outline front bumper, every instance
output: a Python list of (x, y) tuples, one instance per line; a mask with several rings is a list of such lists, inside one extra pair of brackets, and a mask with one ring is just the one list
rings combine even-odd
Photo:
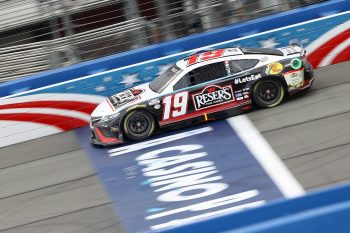
[(105, 146), (109, 146), (116, 145), (124, 143), (122, 133), (118, 131), (114, 132), (112, 132), (110, 128), (103, 128), (95, 127), (91, 127), (92, 133), (92, 134), (90, 138), (91, 143), (95, 145)]

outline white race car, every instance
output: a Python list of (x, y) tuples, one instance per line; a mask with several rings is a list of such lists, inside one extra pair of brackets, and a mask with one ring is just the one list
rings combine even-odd
[(254, 105), (264, 108), (274, 107), (281, 103), (285, 96), (310, 88), (314, 79), (313, 70), (305, 55), (305, 51), (300, 45), (293, 45), (278, 49), (250, 48), (224, 48), (195, 54), (180, 60), (157, 77), (152, 82), (140, 85), (109, 97), (94, 110), (91, 116), (92, 143), (100, 145), (113, 145), (128, 141), (133, 141), (145, 139), (161, 129), (177, 128), (216, 119), (225, 118), (250, 109)]

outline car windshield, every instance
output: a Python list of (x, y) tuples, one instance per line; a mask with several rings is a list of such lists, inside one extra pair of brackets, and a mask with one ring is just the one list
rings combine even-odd
[(163, 72), (157, 77), (149, 84), (150, 89), (155, 92), (160, 93), (164, 90), (175, 77), (182, 71), (178, 66), (174, 65), (170, 67)]

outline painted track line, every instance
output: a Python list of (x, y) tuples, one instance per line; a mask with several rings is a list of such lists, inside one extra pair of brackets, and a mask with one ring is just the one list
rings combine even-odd
[(213, 128), (209, 126), (206, 127), (197, 129), (196, 129), (189, 131), (159, 138), (145, 141), (133, 144), (115, 148), (108, 151), (110, 157), (112, 157), (122, 155), (128, 153), (137, 151), (141, 149), (143, 149), (162, 144), (167, 142), (185, 138), (195, 135), (208, 132), (213, 130)]
[(278, 156), (249, 119), (246, 115), (241, 115), (234, 117), (227, 119), (227, 120), (231, 127), (236, 131), (238, 135), (260, 164), (267, 173), (275, 183), (285, 197), (290, 198), (296, 197), (304, 194), (305, 192), (302, 187), (290, 172)]

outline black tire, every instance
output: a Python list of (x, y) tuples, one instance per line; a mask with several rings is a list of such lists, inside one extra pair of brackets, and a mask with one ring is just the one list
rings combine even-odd
[(285, 90), (283, 86), (279, 80), (273, 79), (267, 79), (259, 81), (254, 87), (253, 90), (253, 100), (255, 104), (259, 107), (264, 108), (269, 108), (274, 107), (278, 105), (283, 101), (285, 94)]
[(145, 139), (152, 135), (154, 133), (156, 126), (154, 117), (149, 112), (142, 110), (137, 110), (130, 112), (125, 118), (123, 122), (123, 127), (124, 133), (127, 138), (132, 141), (137, 141)]

